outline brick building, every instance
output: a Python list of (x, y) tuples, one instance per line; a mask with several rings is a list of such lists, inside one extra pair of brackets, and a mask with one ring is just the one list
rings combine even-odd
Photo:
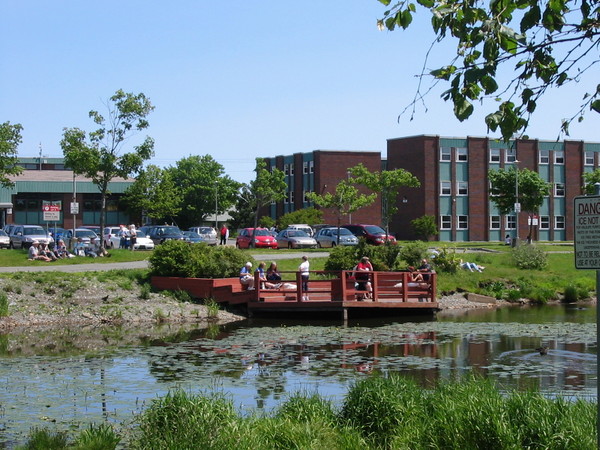
[[(335, 188), (338, 182), (348, 176), (348, 169), (361, 163), (372, 171), (380, 171), (382, 166), (382, 160), (380, 152), (363, 151), (336, 151), (317, 150), (307, 153), (296, 153), (291, 155), (266, 158), (267, 164), (283, 171), (288, 188), (286, 199), (273, 205), (264, 213), (276, 219), (284, 214), (305, 208), (314, 206), (306, 197), (306, 193), (315, 192), (322, 194), (328, 192), (335, 192)], [(378, 199), (371, 205), (355, 212), (350, 217), (342, 218), (342, 222), (378, 224), (381, 222), (381, 203)], [(323, 214), (323, 223), (336, 224), (338, 219), (331, 211), (324, 209)], [(371, 193), (365, 189), (360, 188), (363, 193)]]
[[(405, 168), (421, 180), (421, 188), (404, 188), (399, 193), (399, 213), (393, 217), (391, 228), (399, 239), (414, 239), (409, 221), (424, 215), (433, 215), (437, 219), (440, 241), (501, 241), (506, 234), (514, 236), (518, 227), (519, 237), (524, 240), (529, 231), (529, 220), (534, 223), (534, 239), (549, 241), (573, 240), (573, 198), (582, 194), (582, 173), (598, 169), (600, 161), (600, 143), (588, 143), (580, 141), (560, 141), (516, 140), (509, 143), (478, 137), (454, 138), (423, 135), (387, 140), (388, 169)], [(539, 217), (529, 217), (528, 213), (501, 215), (489, 199), (489, 186), (488, 171), (493, 169), (508, 168), (514, 165), (535, 171), (550, 184), (550, 193), (540, 208)]]

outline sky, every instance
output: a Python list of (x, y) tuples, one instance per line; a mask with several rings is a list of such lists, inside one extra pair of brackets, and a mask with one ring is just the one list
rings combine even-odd
[[(386, 8), (376, 0), (306, 0), (301, 2), (232, 0), (228, 1), (184, 0), (165, 2), (142, 0), (89, 2), (66, 0), (50, 2), (46, 0), (5, 1), (2, 7), (0, 88), (0, 122), (20, 123), (24, 128), (18, 156), (29, 157), (43, 156), (62, 157), (60, 142), (64, 127), (78, 127), (90, 132), (94, 126), (87, 113), (91, 110), (105, 112), (107, 99), (118, 89), (147, 95), (155, 107), (143, 136), (135, 136), (128, 144), (147, 135), (155, 139), (155, 157), (149, 162), (165, 168), (190, 155), (211, 155), (232, 179), (246, 183), (252, 179), (255, 158), (323, 150), (379, 151), (386, 157), (386, 139), (423, 134), (446, 136), (490, 136), (482, 119), (495, 105), (486, 102), (469, 120), (461, 123), (452, 115), (452, 105), (439, 99), (445, 86), (436, 86), (410, 120), (410, 114), (398, 117), (415, 96), (426, 52), (433, 38), (425, 11), (420, 11), (408, 31), (378, 31), (376, 23)], [(585, 90), (585, 83), (550, 92), (541, 103), (528, 131), (529, 137), (550, 140), (558, 138), (562, 118), (576, 111)], [(572, 124), (570, 139), (598, 142), (598, 115), (588, 114), (584, 122)], [(436, 47), (430, 58), (429, 68), (440, 66), (454, 53), (454, 44), (448, 42)]]

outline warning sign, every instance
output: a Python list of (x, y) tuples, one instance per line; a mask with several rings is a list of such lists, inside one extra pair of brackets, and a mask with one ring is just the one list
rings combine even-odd
[(600, 269), (600, 196), (582, 196), (574, 198), (574, 232), (575, 254), (575, 267), (578, 269)]

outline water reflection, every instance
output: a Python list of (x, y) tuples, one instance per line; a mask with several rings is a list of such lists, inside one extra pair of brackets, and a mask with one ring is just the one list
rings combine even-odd
[[(314, 391), (340, 401), (352, 381), (374, 373), (399, 373), (414, 377), (424, 386), (476, 372), (506, 387), (539, 389), (551, 395), (565, 392), (582, 396), (596, 396), (596, 340), (595, 309), (555, 308), (501, 309), (442, 315), (435, 321), (395, 320), (384, 323), (372, 320), (352, 323), (345, 327), (338, 323), (312, 325), (302, 322), (255, 321), (236, 325), (199, 330), (177, 330), (161, 334), (150, 332), (128, 335), (127, 347), (99, 350), (87, 355), (56, 356), (45, 351), (51, 339), (44, 337), (37, 355), (20, 356), (24, 348), (31, 348), (22, 336), (7, 335), (1, 340), (4, 357), (0, 369), (0, 440), (19, 440), (33, 426), (51, 425), (63, 430), (104, 419), (119, 422), (128, 421), (154, 398), (177, 386), (194, 392), (216, 389), (226, 391), (243, 411), (273, 408), (290, 393), (299, 390)], [(536, 348), (549, 347), (543, 356)]]

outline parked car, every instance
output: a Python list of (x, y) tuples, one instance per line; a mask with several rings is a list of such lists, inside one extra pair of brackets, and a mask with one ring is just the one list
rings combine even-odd
[(88, 229), (94, 231), (95, 234), (99, 236), (102, 234), (101, 231), (101, 227), (99, 226), (81, 226), (80, 228), (84, 229)]
[(217, 245), (218, 241), (218, 235), (216, 230), (212, 227), (206, 226), (200, 227), (191, 227), (188, 231), (194, 232), (200, 235), (208, 245)]
[(278, 248), (317, 248), (317, 241), (305, 232), (301, 230), (295, 229), (285, 229), (280, 232), (277, 236), (277, 244)]
[(74, 230), (70, 229), (66, 231), (63, 237), (64, 242), (67, 249), (72, 250), (78, 239), (81, 238), (83, 243), (89, 244), (92, 238), (97, 240), (99, 243), (99, 238), (97, 234), (93, 231), (89, 229), (85, 228), (77, 228)]
[(184, 236), (180, 229), (176, 226), (166, 225), (158, 225), (156, 226), (141, 227), (137, 232), (138, 237), (143, 237), (144, 234), (153, 241), (154, 245), (160, 244), (168, 240), (184, 240)]
[(64, 235), (66, 230), (64, 228), (54, 227), (50, 227), (48, 231), (53, 238), (55, 242), (58, 242), (58, 240), (63, 238)]
[[(383, 245), (386, 240), (386, 234), (385, 230), (380, 227), (376, 225), (354, 224), (350, 225), (343, 225), (343, 228), (347, 229), (358, 238), (364, 238), (369, 244), (376, 245)], [(396, 239), (390, 233), (387, 237), (388, 242), (392, 243), (396, 243)]]
[(305, 232), (308, 236), (313, 237), (314, 235), (314, 230), (307, 224), (289, 224), (286, 229), (295, 230), (300, 230)]
[(117, 226), (118, 227), (106, 227), (105, 226), (103, 236), (106, 248), (120, 248), (121, 244), (121, 228)]
[(44, 228), (38, 225), (17, 225), (13, 227), (9, 236), (11, 248), (29, 248), (34, 240), (36, 240), (43, 244), (49, 244), (55, 241), (53, 239), (44, 229)]
[(187, 230), (189, 231), (184, 231), (182, 232), (186, 241), (191, 244), (202, 243), (206, 243), (206, 241), (201, 235), (196, 232)]
[(8, 235), (5, 231), (1, 230), (0, 231), (0, 248), (4, 248), (8, 249), (10, 246), (10, 239)]
[(272, 236), (270, 234), (268, 230), (263, 228), (257, 228), (254, 233), (254, 228), (244, 228), (239, 233), (236, 239), (236, 248), (270, 248), (277, 249), (277, 240)]
[[(330, 247), (335, 247), (338, 243), (338, 228), (329, 227), (331, 228), (321, 228), (315, 236), (319, 248)], [(347, 228), (339, 228), (339, 245), (358, 245), (358, 238), (351, 233)]]
[(6, 233), (6, 234), (10, 236), (12, 229), (17, 225), (15, 224), (6, 224), (3, 229)]

